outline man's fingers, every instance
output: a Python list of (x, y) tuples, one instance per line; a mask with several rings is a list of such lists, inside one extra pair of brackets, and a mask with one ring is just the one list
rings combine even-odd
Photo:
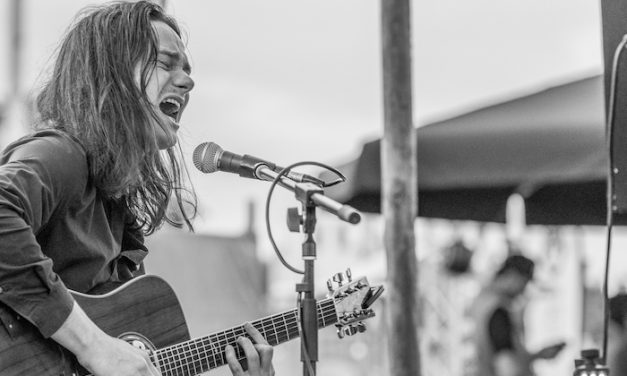
[(249, 369), (251, 373), (257, 371), (260, 366), (260, 356), (252, 342), (247, 338), (242, 336), (237, 339), (237, 342), (244, 352), (244, 354), (247, 359)]
[(145, 363), (140, 371), (142, 375), (146, 374), (150, 376), (161, 376), (161, 373), (152, 362), (149, 354), (145, 351), (133, 346), (129, 343), (125, 342), (126, 343), (133, 348), (133, 350), (142, 356)]
[(249, 322), (246, 322), (243, 327), (253, 340), (254, 343), (261, 344), (265, 344), (267, 345), (268, 343), (261, 333)]
[[(249, 375), (274, 375), (274, 371), (272, 363), (273, 349), (268, 343), (261, 333), (250, 323), (245, 323), (243, 326), (249, 338), (245, 336), (241, 336), (236, 339), (236, 342), (247, 361)], [(226, 356), (231, 372), (236, 376), (245, 374), (237, 358), (235, 348), (230, 345), (225, 348)]]
[(272, 359), (274, 350), (272, 346), (264, 344), (255, 344), (254, 346), (257, 351), (259, 355), (261, 369), (270, 369), (272, 366)]
[(151, 376), (161, 376), (161, 374), (159, 370), (154, 366), (150, 360), (148, 360), (147, 363), (149, 371)]
[(243, 374), (243, 369), (237, 358), (234, 347), (230, 345), (226, 345), (225, 352), (228, 365), (233, 375), (236, 375)]

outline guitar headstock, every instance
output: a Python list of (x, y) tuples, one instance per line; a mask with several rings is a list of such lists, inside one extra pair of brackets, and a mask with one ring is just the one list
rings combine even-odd
[[(351, 270), (347, 269), (345, 273), (338, 273), (326, 282), (329, 290), (328, 297), (332, 299), (334, 304), (338, 320), (336, 324), (338, 335), (341, 339), (346, 335), (352, 335), (359, 332), (363, 332), (367, 329), (362, 321), (376, 315), (370, 307), (374, 302), (382, 293), (384, 289), (383, 286), (370, 287), (366, 277), (360, 277), (353, 280)], [(336, 289), (333, 282), (337, 285)]]

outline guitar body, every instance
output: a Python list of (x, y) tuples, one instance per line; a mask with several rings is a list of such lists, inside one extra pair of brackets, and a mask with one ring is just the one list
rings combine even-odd
[[(78, 293), (72, 293), (78, 303), (87, 314), (100, 328), (111, 336), (120, 337), (131, 334), (137, 334), (148, 339), (157, 349), (190, 339), (189, 333), (179, 301), (171, 287), (161, 278), (149, 274), (134, 279), (127, 283), (100, 295), (89, 295)], [(69, 352), (50, 339), (43, 338), (35, 327), (24, 320), (12, 319), (11, 324), (14, 329), (7, 337), (6, 333), (0, 333), (0, 376), (53, 376), (79, 374), (86, 374)], [(4, 341), (5, 336), (9, 341)]]

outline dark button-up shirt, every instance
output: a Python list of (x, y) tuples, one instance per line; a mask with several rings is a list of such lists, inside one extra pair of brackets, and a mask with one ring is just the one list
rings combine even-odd
[(52, 335), (63, 323), (71, 311), (73, 299), (67, 288), (85, 293), (100, 283), (118, 279), (117, 268), (121, 253), (131, 263), (139, 264), (146, 252), (140, 232), (129, 230), (130, 217), (122, 206), (111, 200), (105, 200), (90, 181), (85, 151), (77, 141), (61, 131), (47, 130), (25, 137), (10, 145), (0, 157), (0, 309), (10, 309), (36, 326), (45, 337)]

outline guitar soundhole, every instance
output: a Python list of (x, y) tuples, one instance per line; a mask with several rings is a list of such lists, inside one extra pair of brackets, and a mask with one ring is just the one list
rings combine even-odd
[(125, 341), (134, 347), (146, 352), (147, 352), (152, 361), (155, 366), (160, 367), (155, 356), (154, 356), (156, 348), (149, 339), (142, 335), (138, 333), (132, 332), (122, 333), (118, 338), (119, 338)]
[(147, 352), (153, 364), (159, 369), (160, 367), (156, 353), (155, 355), (156, 348), (152, 342), (146, 337), (138, 333), (134, 332), (126, 332), (117, 337), (125, 341), (136, 348)]
[(155, 346), (153, 345), (151, 341), (144, 336), (138, 333), (132, 332), (122, 333), (118, 338), (119, 338), (125, 341), (133, 346), (137, 348), (151, 353), (155, 350)]

